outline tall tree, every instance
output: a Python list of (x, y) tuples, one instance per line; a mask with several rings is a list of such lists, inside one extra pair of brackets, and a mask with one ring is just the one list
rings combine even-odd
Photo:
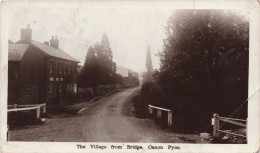
[(151, 56), (150, 46), (147, 47), (146, 58), (146, 65), (147, 71), (142, 74), (143, 79), (143, 83), (144, 82), (152, 81), (153, 80), (153, 76), (152, 76), (154, 72), (153, 71), (152, 61)]
[(79, 78), (80, 84), (80, 85), (84, 87), (88, 87), (89, 86), (93, 88), (94, 92), (96, 91), (96, 86), (97, 86), (99, 81), (98, 80), (98, 66), (96, 53), (94, 48), (93, 47), (89, 47), (89, 49), (87, 53), (81, 74)]
[(102, 37), (101, 46), (102, 44), (103, 50), (103, 51), (106, 57), (111, 61), (112, 61), (113, 55), (112, 54), (112, 50), (110, 46), (110, 43), (108, 37), (106, 33), (104, 33)]
[(115, 78), (115, 63), (113, 62), (113, 58), (112, 51), (108, 37), (106, 33), (104, 33), (102, 37), (101, 46), (102, 46), (102, 50), (101, 52), (104, 63), (105, 70), (104, 68), (104, 70), (107, 75), (107, 83), (112, 83), (113, 81), (114, 76)]
[(151, 57), (150, 46), (147, 47), (146, 60), (146, 67), (148, 72), (151, 72), (153, 68), (152, 65), (152, 61)]

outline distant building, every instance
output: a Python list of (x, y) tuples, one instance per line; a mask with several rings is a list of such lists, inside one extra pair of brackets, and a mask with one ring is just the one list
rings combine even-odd
[(135, 86), (139, 86), (140, 85), (138, 77), (134, 77), (132, 72), (128, 72), (128, 77), (124, 77), (122, 83), (123, 88), (134, 87)]
[(58, 38), (53, 36), (50, 41), (42, 43), (32, 40), (32, 30), (28, 24), (27, 28), (21, 29), (21, 38), (17, 43), (13, 43), (9, 40), (8, 51), (8, 104), (21, 104), (44, 103), (42, 102), (52, 103), (60, 99), (64, 96), (71, 95), (77, 93), (77, 82), (76, 84), (78, 65), (79, 61), (74, 58), (61, 49), (59, 47), (59, 42)]

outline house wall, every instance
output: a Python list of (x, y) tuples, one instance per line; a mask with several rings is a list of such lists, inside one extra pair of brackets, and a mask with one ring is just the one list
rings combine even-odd
[(46, 75), (47, 73), (46, 82), (46, 86), (47, 86), (45, 91), (47, 96), (46, 97), (48, 102), (53, 103), (64, 100), (67, 96), (75, 95), (77, 92), (77, 63), (63, 59), (52, 57), (50, 57), (46, 59), (46, 68), (47, 66)]
[(45, 90), (41, 87), (44, 87), (44, 80), (45, 74), (44, 72), (45, 62), (44, 60), (46, 56), (41, 52), (37, 51), (38, 50), (31, 46), (29, 46), (27, 50), (24, 54), (20, 62), (20, 93), (21, 103), (26, 104), (41, 103), (43, 100), (44, 94), (43, 90)]
[(19, 103), (20, 90), (20, 61), (9, 61), (8, 64), (8, 104), (15, 104)]

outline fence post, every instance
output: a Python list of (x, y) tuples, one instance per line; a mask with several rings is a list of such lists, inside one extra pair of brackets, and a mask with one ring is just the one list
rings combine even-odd
[(40, 107), (39, 107), (36, 112), (36, 119), (39, 119), (40, 117)]
[(47, 113), (46, 112), (46, 103), (44, 103), (43, 108), (43, 114)]
[(161, 110), (157, 109), (157, 117), (160, 118), (161, 116)]
[(10, 139), (10, 136), (9, 125), (7, 125), (7, 141), (11, 140)]
[(171, 126), (172, 124), (172, 111), (168, 111), (168, 126)]
[(213, 137), (217, 137), (218, 132), (219, 128), (219, 115), (218, 114), (214, 114), (213, 117), (213, 122), (212, 120), (213, 126)]
[(17, 109), (17, 104), (14, 104), (14, 109)]
[(246, 139), (248, 145), (248, 117), (246, 120)]
[(153, 108), (152, 108), (148, 106), (149, 108), (149, 113), (152, 114), (153, 112)]

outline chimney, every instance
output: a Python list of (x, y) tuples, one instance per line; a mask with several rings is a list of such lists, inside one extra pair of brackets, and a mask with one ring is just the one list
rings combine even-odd
[(49, 46), (49, 42), (48, 41), (44, 41), (44, 44)]
[(31, 42), (32, 38), (32, 29), (31, 29), (29, 24), (28, 23), (27, 28), (22, 28), (21, 31), (21, 39), (23, 42), (27, 42), (27, 43)]
[(56, 35), (55, 38), (53, 35), (50, 41), (50, 46), (54, 48), (59, 49), (59, 41)]
[(128, 71), (128, 78), (132, 78), (132, 73)]

